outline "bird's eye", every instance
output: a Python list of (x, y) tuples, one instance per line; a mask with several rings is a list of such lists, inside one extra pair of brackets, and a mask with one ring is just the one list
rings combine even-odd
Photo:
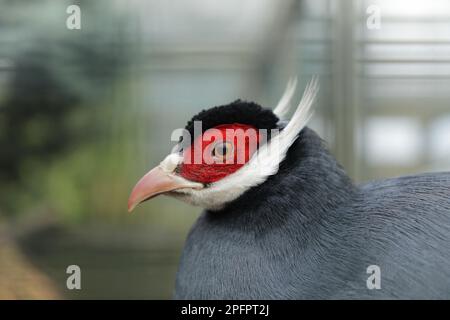
[(229, 142), (218, 142), (214, 147), (212, 151), (212, 155), (217, 158), (222, 159), (220, 158), (225, 158), (234, 152), (233, 144)]

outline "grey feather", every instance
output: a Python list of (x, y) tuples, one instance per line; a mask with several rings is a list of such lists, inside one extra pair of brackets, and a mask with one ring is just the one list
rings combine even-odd
[[(218, 212), (205, 211), (194, 225), (187, 239), (177, 276), (175, 299), (267, 299), (410, 298), (450, 298), (450, 173), (425, 174), (373, 182), (361, 185), (354, 185), (326, 148), (321, 140), (312, 130), (305, 128), (290, 149), (278, 172), (262, 184), (250, 190)], [(378, 265), (381, 269), (381, 290), (369, 290), (366, 286), (367, 275), (366, 270), (369, 265)]]

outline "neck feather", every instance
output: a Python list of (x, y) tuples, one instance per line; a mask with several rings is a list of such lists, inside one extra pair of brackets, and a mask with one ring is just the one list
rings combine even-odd
[(321, 223), (340, 211), (336, 209), (355, 196), (355, 188), (352, 182), (343, 169), (328, 151), (320, 137), (312, 130), (305, 128), (291, 147), (285, 160), (281, 163), (278, 173), (270, 177), (262, 184), (252, 188), (220, 210), (206, 213), (211, 219), (226, 220), (230, 219), (237, 228), (252, 228), (256, 231), (261, 231), (261, 228), (269, 228), (280, 225), (291, 226), (298, 228), (305, 228), (305, 232), (311, 232), (312, 224)]

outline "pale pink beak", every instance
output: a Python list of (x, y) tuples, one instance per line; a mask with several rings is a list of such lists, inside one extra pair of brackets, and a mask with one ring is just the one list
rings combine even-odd
[(161, 194), (178, 189), (185, 188), (193, 188), (198, 189), (203, 187), (203, 185), (198, 183), (192, 182), (185, 179), (172, 173), (165, 172), (159, 165), (150, 171), (140, 179), (133, 189), (128, 200), (128, 211), (130, 212), (140, 203)]

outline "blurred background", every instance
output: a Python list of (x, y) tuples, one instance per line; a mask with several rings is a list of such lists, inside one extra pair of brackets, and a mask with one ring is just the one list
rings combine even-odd
[[(157, 198), (139, 207), (132, 216), (126, 212), (127, 197), (137, 179), (161, 160), (174, 146), (170, 138), (173, 129), (181, 127), (201, 109), (230, 102), (238, 98), (255, 101), (266, 107), (275, 106), (290, 76), (298, 75), (300, 82), (297, 98), (312, 75), (320, 75), (321, 89), (311, 125), (327, 142), (333, 153), (356, 182), (420, 172), (450, 170), (450, 1), (444, 0), (227, 0), (172, 0), (125, 0), (70, 1), (0, 0), (0, 299), (171, 298), (176, 270), (185, 236), (201, 210), (166, 197)], [(66, 268), (73, 264), (79, 265), (82, 273), (82, 290), (68, 290)], [(81, 7), (81, 31), (66, 28), (67, 7), (73, 3)]]

